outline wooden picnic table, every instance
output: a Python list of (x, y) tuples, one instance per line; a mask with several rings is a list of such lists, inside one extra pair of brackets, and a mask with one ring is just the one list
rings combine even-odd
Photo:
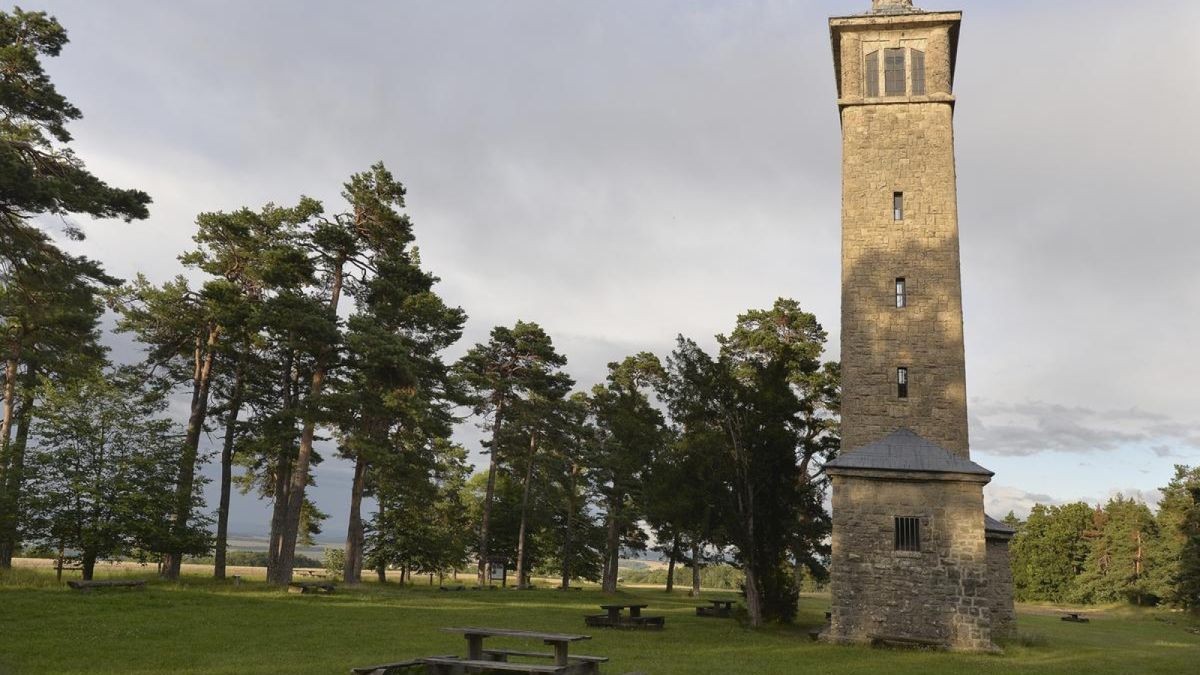
[(599, 608), (608, 612), (608, 619), (614, 623), (620, 621), (620, 611), (629, 607), (629, 616), (633, 619), (637, 619), (637, 617), (642, 615), (642, 610), (651, 606), (647, 604), (602, 604)]
[(572, 658), (569, 654), (569, 645), (573, 642), (592, 639), (590, 635), (554, 633), (500, 628), (474, 627), (450, 627), (441, 629), (447, 632), (461, 633), (465, 638), (468, 646), (467, 661), (485, 661), (484, 639), (491, 637), (503, 637), (534, 640), (538, 640), (554, 648), (554, 665), (560, 667), (573, 666)]
[(731, 600), (709, 600), (711, 607), (705, 607), (701, 606), (696, 608), (696, 615), (702, 617), (710, 617), (727, 618), (732, 615), (732, 605), (737, 601)]

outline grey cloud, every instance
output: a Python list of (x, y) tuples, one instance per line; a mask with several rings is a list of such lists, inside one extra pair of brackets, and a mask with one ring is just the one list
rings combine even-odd
[(1156, 456), (1165, 457), (1180, 449), (1200, 450), (1196, 435), (1200, 425), (1175, 421), (1164, 415), (1138, 409), (1109, 411), (1031, 401), (1020, 403), (1004, 403), (979, 399), (971, 401), (972, 448), (989, 454), (1021, 456), (1047, 452), (1069, 452), (1078, 453), (1109, 452), (1132, 446), (1147, 446)]

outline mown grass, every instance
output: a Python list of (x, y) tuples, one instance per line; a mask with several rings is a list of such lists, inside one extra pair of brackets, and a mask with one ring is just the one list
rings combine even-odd
[[(917, 650), (891, 650), (823, 645), (809, 641), (806, 630), (822, 623), (827, 597), (803, 597), (797, 626), (749, 630), (732, 621), (694, 617), (695, 599), (651, 589), (631, 589), (620, 596), (651, 604), (647, 613), (667, 615), (667, 629), (661, 632), (585, 630), (581, 619), (607, 598), (594, 589), (564, 592), (549, 589), (443, 592), (423, 586), (403, 588), (370, 584), (330, 596), (290, 595), (253, 581), (237, 586), (187, 576), (181, 584), (151, 583), (145, 591), (73, 592), (58, 584), (45, 571), (15, 570), (0, 577), (0, 673), (346, 673), (350, 667), (438, 653), (463, 653), (464, 639), (438, 629), (458, 625), (480, 625), (593, 634), (593, 639), (572, 650), (611, 657), (605, 672), (686, 673), (963, 673), (1187, 673), (1200, 671), (1200, 635), (1194, 634), (1197, 624), (1176, 613), (1127, 609), (1107, 611), (1087, 624), (1062, 623), (1054, 613), (1022, 614), (1019, 621), (1022, 638), (1007, 646), (1003, 655), (975, 655)], [(530, 649), (539, 645), (512, 643)]]

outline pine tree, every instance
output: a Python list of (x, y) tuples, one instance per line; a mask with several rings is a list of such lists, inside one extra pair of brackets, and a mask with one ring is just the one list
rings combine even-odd
[(1119, 601), (1123, 600), (1142, 604), (1150, 594), (1147, 564), (1147, 550), (1151, 541), (1157, 536), (1157, 528), (1149, 508), (1144, 504), (1119, 495), (1109, 500), (1105, 506), (1094, 511), (1092, 528), (1088, 533), (1090, 549), (1083, 571), (1076, 579), (1074, 594), (1077, 600), (1090, 603)]
[(561, 387), (569, 378), (559, 370), (566, 364), (566, 359), (555, 351), (551, 339), (537, 324), (518, 321), (512, 328), (494, 327), (487, 343), (474, 345), (453, 367), (454, 376), (474, 414), (481, 419), (480, 426), (492, 432), (488, 443), (489, 465), (479, 520), (478, 582), (481, 586), (490, 583), (489, 562), (494, 553), (491, 549), (492, 509), (498, 472), (502, 466), (507, 466), (518, 451), (501, 445), (510, 410), (519, 400)]

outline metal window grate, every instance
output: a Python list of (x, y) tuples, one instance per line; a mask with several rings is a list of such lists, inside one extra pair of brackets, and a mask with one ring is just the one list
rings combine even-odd
[(864, 72), (865, 94), (868, 97), (879, 97), (879, 51), (872, 51), (866, 55)]
[(908, 398), (908, 367), (898, 367), (896, 380), (897, 384), (897, 394), (898, 398)]
[(904, 219), (904, 197), (902, 192), (894, 192), (893, 197), (893, 216), (895, 221), (900, 221)]
[(895, 279), (895, 303), (896, 308), (905, 308), (907, 305), (906, 279), (902, 277)]
[(910, 52), (911, 67), (912, 95), (917, 96), (926, 94), (925, 77), (925, 53), (915, 49)]
[(885, 96), (903, 96), (906, 90), (905, 75), (905, 49), (885, 49)]
[(894, 549), (898, 551), (920, 551), (920, 521), (919, 517), (907, 517), (895, 516)]

